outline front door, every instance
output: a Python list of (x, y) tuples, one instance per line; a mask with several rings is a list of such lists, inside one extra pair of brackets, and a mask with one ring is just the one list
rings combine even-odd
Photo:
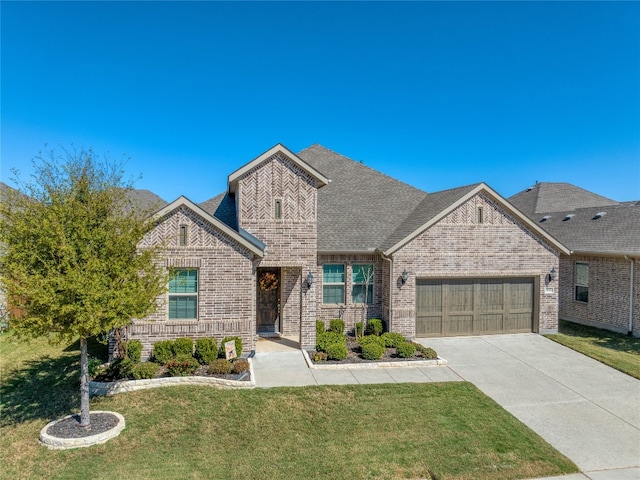
[(281, 273), (279, 268), (259, 268), (257, 276), (257, 333), (262, 334), (279, 333), (280, 329), (280, 293)]

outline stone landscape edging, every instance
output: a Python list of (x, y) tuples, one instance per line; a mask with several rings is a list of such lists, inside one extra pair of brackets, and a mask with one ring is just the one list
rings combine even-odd
[(60, 419), (50, 422), (41, 430), (39, 439), (41, 444), (50, 449), (59, 450), (86, 447), (104, 443), (113, 438), (117, 437), (125, 427), (125, 420), (123, 416), (117, 412), (105, 411), (91, 411), (90, 414), (110, 414), (116, 416), (118, 419), (116, 426), (104, 432), (98, 434), (77, 438), (63, 438), (50, 435), (46, 432), (50, 427), (66, 419), (76, 416), (76, 414), (68, 415)]
[(250, 370), (250, 381), (245, 381), (231, 380), (215, 377), (199, 376), (167, 377), (138, 380), (131, 380), (108, 382), (102, 382), (90, 381), (89, 386), (90, 396), (108, 396), (122, 393), (176, 385), (208, 385), (228, 389), (246, 389), (255, 387), (255, 378), (252, 361), (248, 358)]
[(302, 350), (308, 368), (313, 369), (352, 369), (375, 368), (404, 367), (429, 367), (447, 365), (447, 361), (439, 356), (435, 359), (425, 360), (420, 360), (385, 362), (355, 363), (329, 364), (321, 364), (313, 363), (306, 350)]

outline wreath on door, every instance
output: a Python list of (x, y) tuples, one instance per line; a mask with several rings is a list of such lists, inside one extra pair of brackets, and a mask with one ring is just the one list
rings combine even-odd
[(270, 272), (266, 272), (261, 274), (259, 281), (260, 289), (267, 291), (275, 290), (278, 286), (278, 278), (276, 274)]

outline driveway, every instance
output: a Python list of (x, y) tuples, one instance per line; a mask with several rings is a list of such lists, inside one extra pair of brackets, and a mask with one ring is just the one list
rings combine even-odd
[(434, 349), (448, 361), (448, 367), (465, 380), (471, 382), (569, 458), (592, 479), (640, 479), (640, 381), (536, 334), (520, 334), (471, 337), (424, 339), (419, 342)]

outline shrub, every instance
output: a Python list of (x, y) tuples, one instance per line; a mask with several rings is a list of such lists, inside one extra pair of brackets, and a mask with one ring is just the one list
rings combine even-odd
[(158, 364), (151, 362), (141, 362), (134, 365), (133, 364), (132, 371), (133, 378), (137, 380), (144, 379), (149, 379), (154, 378), (159, 368)]
[(173, 340), (162, 340), (154, 343), (152, 353), (153, 361), (159, 364), (163, 365), (173, 358), (174, 355), (173, 350)]
[(363, 335), (363, 326), (362, 322), (356, 322), (354, 330), (356, 337), (359, 337)]
[(198, 361), (190, 355), (183, 354), (169, 360), (165, 365), (168, 369), (168, 373), (172, 376), (185, 376), (193, 373), (198, 369), (199, 365)]
[(420, 344), (414, 342), (412, 343), (416, 348), (416, 350), (421, 357), (428, 359), (437, 359), (437, 355), (436, 351), (431, 348), (425, 347)]
[(123, 346), (126, 353), (126, 357), (137, 363), (141, 361), (142, 348), (143, 348), (142, 344), (140, 340), (131, 340), (123, 342)]
[(386, 350), (385, 346), (379, 342), (369, 341), (361, 344), (361, 354), (364, 359), (371, 360), (377, 360), (381, 358), (384, 354)]
[(219, 358), (209, 363), (208, 374), (226, 374), (230, 373), (232, 366), (231, 362), (228, 360), (223, 358)]
[(379, 336), (373, 335), (368, 335), (359, 339), (358, 342), (361, 346), (365, 344), (375, 343), (383, 347), (384, 349), (385, 345), (385, 342), (383, 338)]
[(340, 319), (330, 319), (329, 331), (337, 333), (341, 335), (343, 335), (344, 334), (345, 324), (344, 320)]
[(394, 332), (386, 332), (381, 335), (386, 347), (391, 348), (395, 348), (400, 343), (407, 342), (404, 336), (398, 333)]
[(209, 364), (218, 357), (218, 349), (216, 341), (214, 338), (198, 338), (195, 343), (195, 352), (194, 357), (198, 360), (200, 364)]
[(176, 357), (184, 355), (193, 356), (193, 339), (184, 337), (186, 338), (179, 338), (174, 341), (172, 346), (174, 355)]
[(396, 353), (399, 357), (404, 358), (409, 358), (413, 357), (416, 351), (416, 346), (412, 343), (404, 341), (398, 344), (396, 348)]
[(89, 357), (88, 360), (88, 371), (89, 377), (94, 377), (100, 372), (102, 364), (102, 360), (93, 357)]
[(241, 338), (236, 336), (229, 336), (224, 338), (221, 342), (219, 350), (219, 357), (224, 359), (225, 355), (225, 349), (224, 344), (229, 341), (233, 340), (235, 341), (236, 355), (239, 357), (242, 353), (243, 343)]
[(131, 359), (127, 358), (118, 358), (111, 363), (107, 369), (106, 376), (116, 379), (123, 379), (132, 378), (132, 368), (135, 364)]
[(316, 336), (326, 331), (326, 327), (324, 321), (322, 320), (316, 320)]
[(319, 335), (316, 340), (316, 350), (319, 351), (328, 352), (327, 348), (331, 345), (337, 343), (346, 345), (346, 338), (342, 335), (335, 332), (329, 332), (325, 332)]
[(371, 335), (375, 335), (379, 336), (383, 333), (384, 329), (383, 320), (375, 318), (370, 318), (367, 323), (366, 334)]
[(326, 352), (322, 352), (316, 351), (315, 353), (314, 351), (312, 358), (314, 362), (321, 362), (326, 361), (328, 357)]
[(231, 372), (235, 374), (239, 374), (244, 372), (249, 371), (250, 367), (248, 359), (240, 358), (238, 359), (237, 359), (232, 363)]
[(346, 341), (341, 343), (336, 342), (328, 345), (326, 352), (328, 359), (338, 360), (342, 360), (347, 358), (348, 353), (347, 348)]

